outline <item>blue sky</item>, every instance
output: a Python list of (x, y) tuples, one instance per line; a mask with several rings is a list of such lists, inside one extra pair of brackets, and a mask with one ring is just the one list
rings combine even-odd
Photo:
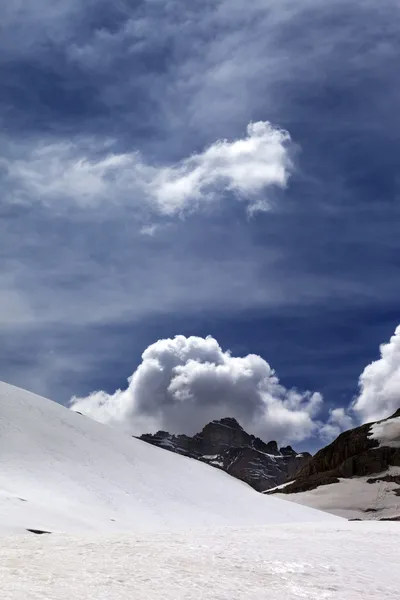
[[(400, 213), (398, 163), (400, 140), (398, 3), (393, 0), (348, 2), (273, 0), (146, 1), (37, 1), (32, 4), (0, 1), (2, 16), (0, 43), (1, 94), (0, 195), (0, 378), (67, 404), (72, 396), (85, 397), (96, 389), (109, 393), (125, 386), (149, 344), (178, 335), (212, 337), (235, 357), (258, 354), (274, 368), (284, 388), (319, 392), (323, 397), (317, 419), (325, 423), (332, 408), (349, 406), (358, 392), (359, 377), (367, 365), (379, 358), (379, 345), (389, 341), (399, 322)], [(187, 417), (156, 418), (157, 424), (194, 429), (203, 426), (201, 419), (215, 416), (198, 395)], [(246, 396), (240, 398), (239, 417), (263, 435), (282, 436), (283, 426), (268, 428), (255, 408), (246, 422)], [(310, 449), (321, 444), (321, 428), (286, 437)], [(244, 164), (236, 157), (246, 143)], [(251, 133), (252, 122), (263, 128)]]

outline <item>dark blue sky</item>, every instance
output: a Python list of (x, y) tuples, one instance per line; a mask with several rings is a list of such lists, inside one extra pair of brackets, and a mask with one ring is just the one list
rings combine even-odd
[[(365, 366), (379, 357), (379, 344), (387, 342), (400, 320), (400, 215), (398, 158), (400, 153), (399, 6), (394, 0), (345, 2), (272, 0), (148, 1), (38, 1), (26, 6), (0, 0), (2, 19), (0, 27), (0, 118), (2, 130), (0, 165), (1, 192), (0, 199), (0, 378), (65, 403), (74, 395), (83, 396), (98, 388), (110, 392), (124, 385), (148, 345), (175, 334), (212, 336), (235, 356), (259, 354), (272, 365), (285, 387), (319, 391), (323, 396), (322, 421), (333, 406), (348, 406), (358, 391), (358, 379)], [(249, 122), (266, 121), (289, 132), (291, 168), (287, 186), (266, 185), (258, 192), (270, 210), (248, 214), (249, 197), (218, 185), (207, 191), (207, 198), (169, 212), (149, 203), (144, 190), (167, 168), (190, 168), (190, 158), (221, 140), (244, 139)], [(105, 168), (103, 162), (110, 153), (120, 158), (117, 167)], [(137, 184), (144, 170), (145, 184)]]

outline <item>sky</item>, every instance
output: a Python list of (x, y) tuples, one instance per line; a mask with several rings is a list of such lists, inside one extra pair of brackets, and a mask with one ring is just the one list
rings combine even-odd
[(265, 438), (294, 443), (301, 449), (315, 449), (349, 426), (392, 414), (400, 404), (399, 228), (400, 222), (398, 161), (400, 141), (398, 60), (400, 49), (397, 27), (400, 11), (398, 1), (286, 0), (155, 0), (139, 1), (117, 0), (0, 2), (0, 125), (0, 379), (70, 405), (106, 422), (122, 425), (135, 433), (161, 428), (193, 434), (212, 418), (235, 415), (245, 427)]

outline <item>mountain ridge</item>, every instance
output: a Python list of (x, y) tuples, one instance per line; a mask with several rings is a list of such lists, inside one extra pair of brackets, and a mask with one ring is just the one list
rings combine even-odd
[(184, 434), (176, 435), (161, 430), (153, 434), (143, 434), (138, 438), (148, 443), (170, 451), (190, 457), (220, 469), (245, 482), (258, 491), (262, 492), (284, 482), (306, 464), (311, 457), (310, 453), (297, 453), (289, 446), (279, 448), (276, 441), (265, 442), (260, 438), (246, 432), (234, 417), (227, 417), (214, 420), (205, 425), (201, 431), (193, 436), (189, 436)]

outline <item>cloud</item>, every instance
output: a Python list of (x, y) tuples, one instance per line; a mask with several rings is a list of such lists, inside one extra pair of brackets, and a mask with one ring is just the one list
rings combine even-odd
[[(1, 66), (3, 75), (0, 114), (4, 133), (0, 147), (2, 183), (0, 233), (2, 262), (0, 327), (10, 339), (23, 328), (25, 338), (67, 332), (70, 342), (59, 351), (75, 359), (82, 340), (93, 339), (82, 362), (98, 361), (91, 380), (103, 389), (115, 389), (114, 368), (95, 349), (118, 322), (123, 332), (108, 351), (114, 356), (132, 355), (130, 330), (135, 329), (135, 356), (154, 339), (175, 334), (177, 317), (183, 332), (193, 331), (193, 322), (206, 319), (204, 329), (196, 326), (195, 332), (235, 330), (238, 318), (261, 318), (268, 328), (294, 314), (293, 339), (285, 359), (290, 368), (307, 374), (310, 368), (302, 349), (314, 343), (319, 361), (314, 385), (335, 403), (345, 389), (350, 396), (356, 376), (349, 345), (341, 352), (350, 309), (386, 320), (400, 289), (393, 257), (399, 247), (396, 163), (398, 87), (394, 77), (399, 55), (398, 0), (350, 2), (238, 0), (153, 2), (38, 0), (34, 3), (2, 2)], [(240, 204), (226, 197), (222, 215), (212, 210), (212, 219), (204, 218), (204, 211), (183, 220), (153, 214), (159, 210), (160, 173), (180, 178), (179, 168), (198, 169), (193, 157), (202, 157), (218, 140), (245, 141), (247, 123), (268, 121), (286, 127), (303, 151), (285, 196), (285, 209), (251, 220), (237, 219), (237, 212), (256, 203), (253, 197)], [(62, 400), (89, 391), (72, 368), (65, 377), (67, 391), (59, 392), (63, 373), (50, 374), (45, 359), (37, 371), (37, 382), (52, 378), (49, 396)], [(29, 388), (21, 358), (34, 361), (38, 352), (30, 352), (23, 343), (16, 352), (8, 342), (3, 351), (13, 359), (20, 379)], [(360, 357), (369, 345), (359, 320), (353, 339)], [(251, 346), (260, 326), (260, 319), (241, 335), (241, 344)], [(192, 197), (183, 211), (209, 206), (206, 185), (201, 202)], [(143, 189), (137, 187), (136, 164), (147, 166)], [(29, 171), (10, 180), (3, 177), (9, 165)], [(279, 184), (261, 189), (260, 197), (268, 204)], [(329, 307), (343, 315), (342, 326), (336, 327)], [(226, 189), (220, 179), (215, 184), (215, 194), (227, 196)], [(112, 166), (105, 160), (111, 156), (128, 162)], [(281, 333), (271, 333), (277, 346), (283, 343)], [(158, 225), (153, 237), (145, 226)], [(6, 136), (16, 145), (7, 149)], [(158, 186), (149, 190), (154, 175)], [(314, 322), (314, 337), (307, 331)]]
[(72, 409), (83, 413), (101, 422), (123, 427), (135, 434), (162, 429), (177, 433), (181, 432), (194, 433), (209, 420), (233, 415), (247, 429), (266, 439), (277, 439), (280, 443), (299, 442), (315, 436), (325, 444), (329, 443), (341, 433), (362, 423), (387, 418), (400, 407), (400, 325), (389, 343), (381, 346), (381, 358), (366, 367), (360, 377), (359, 383), (361, 392), (357, 399), (346, 408), (337, 407), (330, 410), (325, 421), (318, 418), (324, 404), (320, 393), (285, 388), (270, 365), (260, 356), (252, 354), (242, 357), (236, 357), (221, 348), (217, 340), (210, 336), (206, 338), (179, 335), (172, 339), (159, 340), (143, 351), (141, 363), (128, 381), (128, 387), (111, 394), (99, 390), (84, 398), (73, 397), (70, 404)]
[(359, 377), (359, 394), (347, 408), (338, 407), (330, 411), (327, 421), (320, 429), (320, 436), (324, 441), (329, 442), (337, 437), (341, 432), (356, 426), (360, 423), (372, 422), (389, 417), (400, 407), (400, 326), (398, 326), (389, 342), (380, 346), (381, 358), (367, 365)]
[(84, 398), (74, 397), (71, 401), (71, 408), (104, 423), (123, 426), (134, 434), (165, 429), (175, 432), (194, 433), (209, 420), (226, 416), (234, 416), (248, 429), (268, 439), (274, 438), (283, 443), (303, 440), (313, 435), (318, 429), (319, 425), (315, 418), (323, 404), (320, 393), (300, 392), (295, 389), (286, 389), (280, 382), (271, 366), (260, 356), (250, 354), (244, 357), (235, 357), (228, 351), (224, 351), (213, 337), (202, 338), (178, 335), (172, 339), (159, 340), (147, 348), (142, 355), (142, 362), (130, 378), (128, 387), (111, 394), (101, 391), (95, 392)]
[(325, 424), (321, 428), (319, 432), (320, 437), (325, 443), (329, 443), (340, 435), (342, 432), (355, 427), (352, 417), (350, 416), (345, 408), (340, 407), (331, 410), (328, 418)]
[(373, 362), (366, 367), (360, 376), (359, 381), (360, 393), (354, 402), (352, 408), (354, 412), (363, 423), (386, 418), (395, 412), (400, 406), (400, 326), (398, 326), (395, 331), (389, 342), (380, 346), (380, 352), (381, 358)]
[(194, 155), (171, 167), (158, 169), (148, 184), (148, 190), (162, 213), (169, 214), (180, 212), (186, 208), (191, 208), (205, 201), (215, 200), (215, 193), (233, 192), (248, 202), (250, 211), (269, 209), (268, 197), (260, 195), (270, 185), (285, 188), (292, 165), (288, 150), (290, 139), (288, 132), (275, 128), (268, 121), (248, 124), (246, 137), (232, 142), (225, 140), (214, 143), (202, 153)]
[[(112, 143), (94, 144), (62, 143), (42, 145), (33, 149), (29, 156), (8, 161), (3, 158), (0, 164), (6, 171), (6, 183), (9, 187), (8, 198), (11, 203), (42, 202), (49, 206), (60, 206), (66, 201), (72, 201), (83, 207), (88, 207), (121, 202), (137, 206), (146, 201), (153, 209), (162, 214), (171, 216), (200, 208), (205, 203), (212, 203), (229, 192), (246, 201), (251, 212), (268, 209), (269, 203), (266, 189), (272, 186), (285, 188), (292, 165), (290, 157), (290, 137), (288, 133), (273, 126), (268, 122), (257, 122), (248, 124), (246, 137), (239, 139), (217, 141), (202, 152), (191, 156), (169, 166), (156, 166), (148, 164), (138, 152), (116, 153), (106, 147)], [(102, 157), (97, 156), (103, 145)]]

